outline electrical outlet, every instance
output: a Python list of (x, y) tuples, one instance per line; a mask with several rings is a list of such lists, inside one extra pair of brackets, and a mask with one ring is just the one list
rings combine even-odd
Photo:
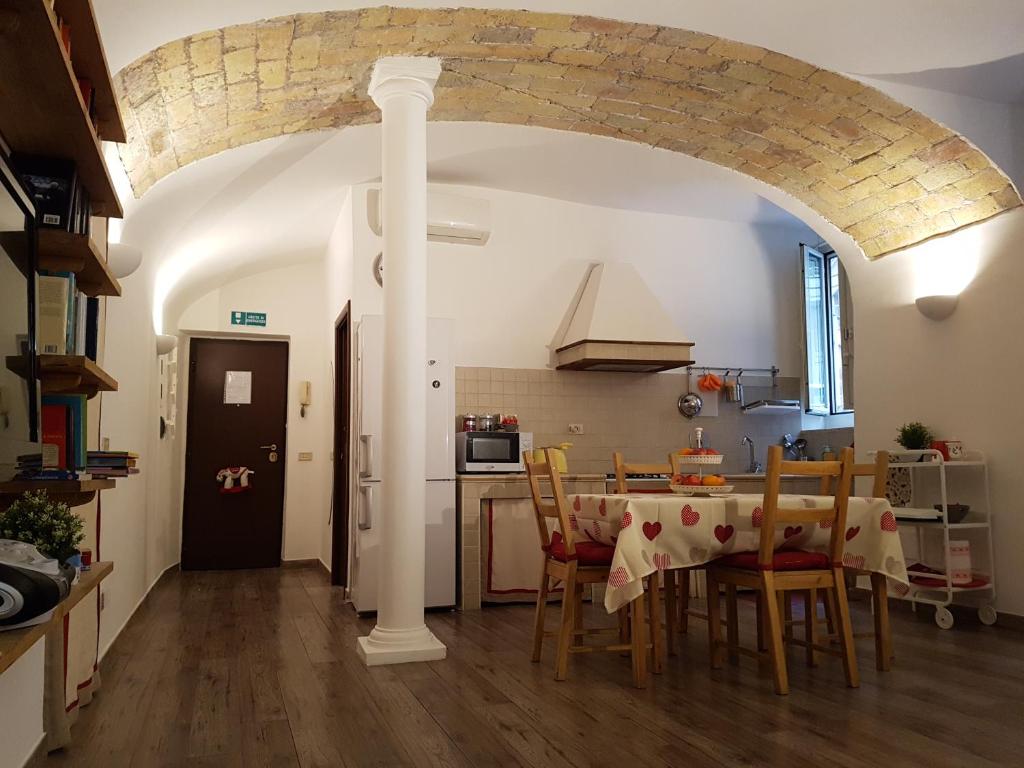
[(302, 462), (303, 461), (313, 461), (313, 452), (299, 452), (298, 457), (298, 461)]
[(584, 428), (582, 424), (574, 423), (570, 423), (568, 426), (568, 433), (571, 434), (580, 435), (584, 434)]
[(101, 441), (101, 450), (106, 451), (110, 450), (110, 437), (103, 437)]

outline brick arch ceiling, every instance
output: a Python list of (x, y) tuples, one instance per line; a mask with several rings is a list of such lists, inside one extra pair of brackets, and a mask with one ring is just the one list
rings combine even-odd
[(302, 14), (204, 32), (165, 44), (122, 69), (115, 78), (130, 138), (121, 155), (137, 196), (183, 165), (229, 148), (275, 136), (379, 121), (379, 112), (366, 93), (372, 64), (383, 55), (430, 55), (444, 58), (444, 69), (430, 116), (432, 120), (518, 123), (613, 137), (677, 151), (736, 170), (788, 192), (851, 236), (871, 258), (983, 220), (1022, 203), (1010, 180), (979, 150), (950, 129), (855, 80), (766, 49), (692, 31), (589, 17), (524, 11), (381, 8)]

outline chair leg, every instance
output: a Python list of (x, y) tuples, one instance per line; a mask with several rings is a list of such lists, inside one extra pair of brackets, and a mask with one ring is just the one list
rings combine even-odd
[(583, 584), (577, 584), (574, 611), (574, 629), (579, 630), (583, 628)]
[(646, 674), (647, 648), (645, 626), (645, 596), (642, 592), (632, 603), (629, 607), (631, 642), (631, 655), (634, 683), (635, 687), (643, 689), (646, 685)]
[(775, 591), (774, 574), (770, 571), (763, 571), (761, 575), (762, 589), (764, 596), (769, 652), (771, 660), (775, 692), (780, 695), (787, 695), (789, 690), (784, 643), (782, 619), (779, 596)]
[(737, 591), (735, 584), (727, 584), (725, 589), (726, 595), (726, 631), (729, 663), (738, 663), (739, 659), (738, 649), (739, 645), (739, 633)]
[(572, 632), (575, 621), (574, 617), (576, 604), (576, 571), (575, 564), (570, 564), (563, 591), (561, 620), (559, 628), (555, 679), (561, 681), (566, 680), (569, 651), (573, 638)]
[(547, 563), (545, 562), (542, 569), (541, 583), (538, 592), (535, 614), (534, 637), (532, 659), (533, 662), (539, 662), (541, 658), (544, 633), (546, 607), (549, 588), (549, 578), (547, 572)]
[(764, 594), (759, 591), (757, 596), (756, 609), (757, 651), (762, 652), (767, 651), (765, 619), (764, 604)]
[(879, 671), (890, 671), (893, 654), (891, 631), (889, 616), (886, 578), (883, 574), (872, 572), (871, 577), (875, 631), (876, 666)]
[(683, 634), (688, 633), (688, 628), (690, 589), (690, 570), (684, 569), (679, 572), (679, 578), (680, 582), (679, 589), (679, 631)]
[(815, 587), (804, 593), (805, 605), (805, 615), (804, 619), (805, 623), (806, 660), (809, 667), (813, 667), (817, 666), (817, 653), (814, 646), (817, 642), (817, 615), (818, 591)]
[(833, 590), (825, 589), (824, 591), (824, 601), (827, 629), (830, 638), (836, 638), (836, 626), (835, 619), (836, 615), (835, 596)]
[(784, 618), (785, 622), (783, 626), (784, 630), (784, 635), (787, 641), (793, 638), (794, 634), (793, 624), (792, 597), (790, 593), (780, 592), (778, 595), (780, 603), (780, 609)]
[(710, 665), (712, 669), (719, 669), (722, 665), (721, 653), (722, 649), (721, 630), (721, 612), (718, 582), (712, 570), (708, 569), (706, 573), (707, 592), (706, 596), (707, 604)]
[(662, 673), (663, 669), (664, 647), (664, 637), (662, 633), (661, 618), (660, 572), (656, 570), (649, 576), (649, 603), (648, 608), (650, 628), (652, 671), (656, 674)]
[(842, 567), (833, 569), (837, 613), (836, 615), (843, 655), (844, 669), (849, 687), (859, 687), (859, 676), (856, 658), (856, 650), (853, 637), (851, 620)]
[(677, 592), (675, 571), (663, 571), (665, 604), (665, 644), (667, 655), (672, 656), (676, 655), (674, 634), (676, 630), (677, 614)]

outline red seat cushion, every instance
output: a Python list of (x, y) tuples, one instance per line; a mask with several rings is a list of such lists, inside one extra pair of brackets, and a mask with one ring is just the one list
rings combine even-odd
[[(775, 552), (770, 570), (779, 571), (808, 570), (826, 570), (831, 569), (831, 563), (827, 554), (810, 552), (799, 550), (781, 550)], [(729, 567), (750, 570), (756, 570), (760, 569), (757, 552), (743, 552), (723, 556), (715, 560), (715, 564)]]
[[(575, 541), (575, 550), (577, 562), (583, 566), (610, 566), (616, 549), (612, 546), (589, 541)], [(566, 563), (568, 559), (564, 541), (557, 531), (552, 534), (551, 544), (547, 548), (547, 553), (551, 558)]]

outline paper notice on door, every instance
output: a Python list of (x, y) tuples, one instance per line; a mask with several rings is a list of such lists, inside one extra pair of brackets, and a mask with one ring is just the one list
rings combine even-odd
[(251, 404), (252, 386), (252, 371), (225, 371), (224, 404)]

